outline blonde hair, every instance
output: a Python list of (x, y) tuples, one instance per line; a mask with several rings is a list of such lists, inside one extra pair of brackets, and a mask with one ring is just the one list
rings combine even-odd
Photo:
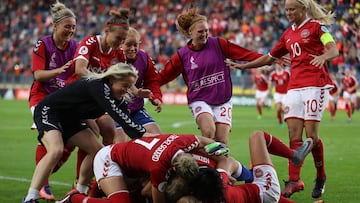
[(305, 7), (307, 11), (307, 15), (311, 18), (319, 21), (326, 25), (329, 25), (335, 22), (335, 17), (334, 19), (335, 14), (329, 11), (328, 11), (323, 7), (313, 0), (297, 0), (297, 2), (301, 4)]
[(185, 179), (189, 180), (193, 179), (198, 176), (199, 172), (199, 167), (197, 163), (191, 155), (186, 153), (181, 153), (177, 155), (173, 164), (173, 165), (175, 168), (176, 174)]
[[(87, 76), (85, 76), (86, 78), (90, 80), (99, 79), (108, 79), (112, 78), (116, 80), (122, 80), (130, 76), (135, 78), (135, 82), (137, 80), (138, 76), (138, 71), (130, 64), (128, 64), (120, 62), (109, 67), (105, 72), (101, 73), (89, 72)], [(128, 94), (125, 94), (124, 97), (127, 101), (130, 101), (132, 95)]]
[(116, 9), (110, 10), (110, 14), (112, 17), (107, 21), (106, 25), (106, 29), (108, 29), (111, 31), (115, 29), (113, 28), (117, 28), (120, 27), (128, 31), (130, 24), (129, 22), (130, 10), (125, 8), (121, 8), (117, 10), (114, 10)]
[(55, 3), (51, 5), (51, 14), (53, 21), (55, 24), (60, 22), (66, 18), (75, 18), (76, 20), (76, 17), (74, 13), (62, 3), (61, 3), (58, 1), (55, 2)]
[(189, 32), (190, 28), (196, 23), (200, 22), (201, 21), (207, 21), (207, 19), (205, 16), (198, 14), (198, 8), (190, 8), (185, 12), (179, 15), (178, 15), (176, 24), (177, 28), (181, 34), (188, 38), (191, 38), (191, 36)]
[(141, 37), (140, 33), (134, 28), (133, 27), (129, 27), (128, 34), (127, 36), (134, 36), (138, 42), (139, 40), (140, 42)]

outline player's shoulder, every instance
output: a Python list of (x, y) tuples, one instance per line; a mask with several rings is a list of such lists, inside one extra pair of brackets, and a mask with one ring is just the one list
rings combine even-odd
[(46, 49), (45, 48), (45, 44), (43, 40), (41, 39), (39, 39), (35, 44), (33, 50), (33, 52), (38, 53), (42, 50)]
[(81, 40), (80, 45), (85, 46), (92, 46), (98, 44), (98, 39), (97, 35), (89, 35), (87, 36)]

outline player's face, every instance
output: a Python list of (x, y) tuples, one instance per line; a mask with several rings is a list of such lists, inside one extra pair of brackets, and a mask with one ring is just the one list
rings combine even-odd
[(106, 44), (114, 49), (120, 48), (118, 47), (123, 43), (127, 36), (128, 30), (121, 28), (116, 28), (112, 30), (107, 32), (106, 35)]
[(297, 25), (301, 24), (306, 18), (306, 10), (305, 6), (301, 4), (296, 0), (286, 0), (285, 7), (286, 16), (291, 23), (295, 23)]
[(112, 90), (112, 94), (116, 99), (121, 100), (124, 94), (128, 93), (129, 90), (136, 81), (135, 77), (131, 76), (128, 76), (123, 79), (119, 80), (120, 79), (110, 79), (111, 88)]
[(128, 35), (123, 44), (122, 43), (122, 48), (125, 54), (128, 59), (135, 59), (138, 52), (139, 48), (140, 41), (136, 36)]
[(209, 33), (209, 27), (207, 22), (205, 21), (200, 21), (192, 26), (190, 30), (190, 34), (192, 39), (192, 43), (195, 47), (199, 47), (204, 46), (207, 42), (208, 37)]
[(74, 33), (76, 28), (76, 22), (75, 18), (69, 17), (68, 17), (59, 22), (54, 25), (54, 35), (56, 35), (56, 38), (61, 40), (62, 41), (66, 41), (66, 42), (70, 41), (70, 40)]

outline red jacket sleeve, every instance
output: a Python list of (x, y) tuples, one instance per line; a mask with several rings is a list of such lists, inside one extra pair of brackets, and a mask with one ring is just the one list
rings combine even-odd
[(219, 42), (224, 55), (227, 58), (240, 61), (252, 61), (262, 56), (263, 56), (263, 54), (249, 50), (236, 44), (229, 41), (224, 38), (219, 37)]
[(161, 86), (166, 84), (178, 77), (182, 72), (183, 74), (183, 65), (178, 54), (179, 53), (175, 53), (171, 58), (165, 65), (165, 67), (159, 72), (157, 76), (157, 80), (159, 81), (160, 85)]
[(36, 44), (33, 50), (32, 57), (32, 71), (34, 72), (38, 70), (45, 70), (46, 56), (45, 50), (45, 46), (43, 42), (40, 39)]
[(154, 66), (153, 59), (152, 61), (151, 57), (147, 56), (148, 62), (148, 67), (144, 77), (144, 86), (152, 91), (153, 95), (153, 98), (150, 100), (160, 99), (158, 100), (162, 101), (162, 94), (160, 88), (160, 83), (158, 79), (157, 81), (157, 74), (158, 74)]

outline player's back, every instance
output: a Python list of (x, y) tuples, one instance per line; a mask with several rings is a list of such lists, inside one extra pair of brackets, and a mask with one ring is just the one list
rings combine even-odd
[(155, 171), (158, 173), (166, 173), (171, 166), (171, 162), (175, 155), (179, 150), (188, 151), (197, 146), (198, 141), (195, 135), (190, 135), (162, 134), (164, 135), (153, 136), (155, 137), (144, 137), (137, 139), (135, 139), (125, 143), (119, 143), (114, 145), (111, 154), (112, 160), (118, 163), (125, 174), (127, 175), (136, 177), (145, 173), (151, 173)]

